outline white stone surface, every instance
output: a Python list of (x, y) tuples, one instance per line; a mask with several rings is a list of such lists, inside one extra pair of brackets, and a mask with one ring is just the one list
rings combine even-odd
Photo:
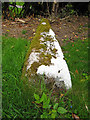
[[(58, 41), (56, 40), (55, 35), (55, 34), (51, 28), (49, 31), (50, 32), (43, 32), (41, 33), (42, 37), (38, 40), (40, 40), (40, 44), (45, 44), (46, 46), (46, 51), (43, 48), (39, 49), (39, 52), (36, 52), (34, 49), (31, 53), (29, 57), (28, 62), (27, 70), (30, 69), (31, 65), (35, 62), (39, 62), (40, 58), (41, 57), (39, 57), (42, 52), (46, 52), (44, 53), (45, 55), (49, 54), (52, 55), (51, 62), (51, 64), (46, 66), (44, 65), (39, 66), (37, 69), (37, 74), (43, 75), (44, 74), (49, 78), (54, 78), (57, 85), (59, 87), (61, 81), (65, 81), (64, 82), (66, 89), (68, 89), (72, 87), (71, 79), (68, 67), (66, 61), (64, 60), (64, 56)], [(45, 40), (45, 36), (46, 38), (47, 36), (51, 38), (51, 42), (50, 40), (48, 41)], [(57, 51), (53, 53), (53, 49), (56, 49)], [(55, 57), (55, 58), (53, 57), (54, 55)], [(41, 23), (44, 24), (46, 23)]]
[(51, 28), (48, 33), (44, 32), (40, 34), (43, 35), (44, 39), (48, 34), (53, 40), (54, 41), (50, 42), (51, 41), (43, 42), (47, 44), (47, 51), (45, 52), (48, 52), (52, 54), (53, 54), (51, 50), (50, 52), (50, 48), (52, 44), (52, 49), (55, 49), (53, 48), (57, 49), (56, 56), (55, 54), (56, 58), (52, 57), (51, 62), (52, 64), (48, 66), (43, 65), (39, 66), (37, 70), (37, 74), (42, 74), (40, 75), (44, 74), (49, 78), (55, 78), (57, 86), (61, 83), (58, 82), (63, 81), (64, 81), (64, 83), (66, 87), (66, 89), (68, 89), (72, 87), (71, 79), (68, 67), (66, 61), (62, 58), (64, 58), (61, 48), (58, 42), (55, 37), (55, 34), (52, 30)]
[(46, 23), (44, 22), (41, 23), (44, 25), (46, 25)]
[(48, 78), (55, 78), (56, 79), (56, 83), (58, 87), (59, 81), (64, 81), (64, 83), (67, 89), (71, 88), (72, 87), (70, 74), (68, 68), (68, 67), (65, 60), (61, 59), (58, 57), (56, 59), (52, 57), (51, 61), (52, 65), (48, 66), (43, 65), (39, 66), (38, 71), (37, 69), (37, 74), (41, 74), (41, 75), (45, 74)]
[(32, 52), (31, 52), (30, 56), (29, 56), (27, 69), (28, 70), (34, 62), (39, 62), (39, 55), (40, 53), (34, 51)]

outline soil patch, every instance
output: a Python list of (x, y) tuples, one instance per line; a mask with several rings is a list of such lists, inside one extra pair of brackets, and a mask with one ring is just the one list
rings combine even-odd
[[(57, 18), (53, 21), (55, 22), (50, 21), (51, 26), (56, 35), (56, 37), (59, 41), (61, 46), (71, 41), (72, 42), (78, 38), (82, 39), (86, 39), (88, 36), (88, 17), (82, 16), (70, 16), (69, 18), (63, 19)], [(36, 29), (40, 22), (40, 20), (41, 18), (28, 17), (26, 18), (21, 19), (25, 21), (25, 23), (18, 21), (20, 22), (8, 20), (2, 20), (2, 34), (11, 37), (20, 38), (18, 37), (24, 38), (28, 40), (32, 40), (33, 36), (35, 35)], [(65, 40), (67, 42), (62, 42)]]

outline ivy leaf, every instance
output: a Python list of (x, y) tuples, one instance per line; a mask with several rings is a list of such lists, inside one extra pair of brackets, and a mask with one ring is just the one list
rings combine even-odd
[(59, 107), (57, 110), (58, 113), (63, 114), (67, 112), (67, 110), (62, 107)]

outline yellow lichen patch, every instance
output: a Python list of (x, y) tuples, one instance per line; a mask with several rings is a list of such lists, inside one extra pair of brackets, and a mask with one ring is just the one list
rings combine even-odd
[(47, 41), (54, 42), (54, 41), (51, 37), (50, 35), (47, 35), (45, 39), (45, 41)]
[(51, 61), (52, 56), (49, 54), (47, 52), (46, 56), (43, 51), (40, 55), (40, 63), (42, 63), (44, 65), (48, 65), (52, 62)]
[(57, 51), (57, 49), (55, 48), (51, 51), (55, 54)]

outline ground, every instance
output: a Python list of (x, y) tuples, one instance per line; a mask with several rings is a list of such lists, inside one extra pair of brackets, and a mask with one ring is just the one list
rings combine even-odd
[[(72, 16), (70, 17), (65, 19), (55, 18), (57, 19), (53, 22), (54, 21), (50, 21), (51, 26), (56, 35), (56, 38), (59, 40), (61, 47), (64, 43), (63, 42), (66, 38), (66, 43), (69, 42), (70, 41), (74, 42), (73, 41), (78, 38), (83, 39), (87, 38), (88, 36), (88, 17), (84, 16)], [(32, 39), (35, 34), (36, 29), (40, 22), (40, 20), (43, 18), (37, 18), (29, 17), (21, 19), (25, 21), (25, 23), (18, 21), (18, 23), (16, 19), (16, 21), (2, 20), (2, 34), (5, 35), (12, 37), (19, 38), (17, 37), (26, 38), (28, 40), (32, 40)]]

